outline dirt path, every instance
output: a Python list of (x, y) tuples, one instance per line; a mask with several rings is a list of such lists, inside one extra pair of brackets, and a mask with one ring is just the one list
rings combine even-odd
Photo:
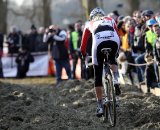
[(85, 81), (83, 80), (65, 81), (55, 87), (54, 83), (52, 78), (37, 78), (33, 79), (29, 79), (19, 80), (9, 79), (1, 81), (0, 90), (0, 130), (101, 130), (120, 129), (125, 130), (131, 129), (138, 130), (142, 129), (146, 130), (147, 129), (156, 130), (160, 129), (160, 98), (150, 95), (145, 95), (141, 93), (138, 89), (132, 86), (122, 86), (122, 90), (123, 92), (120, 98), (120, 106), (117, 111), (118, 118), (117, 119), (117, 124), (115, 128), (108, 127), (108, 124), (104, 123), (99, 119), (95, 115), (96, 101), (95, 97), (93, 84), (93, 80)]

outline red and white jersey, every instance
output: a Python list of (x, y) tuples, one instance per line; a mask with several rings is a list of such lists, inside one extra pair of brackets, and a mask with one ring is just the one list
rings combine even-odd
[(86, 23), (84, 28), (81, 44), (81, 49), (80, 47), (82, 55), (85, 55), (86, 53), (86, 49), (89, 36), (92, 35), (92, 62), (95, 64), (97, 64), (96, 55), (97, 50), (97, 46), (103, 42), (108, 40), (116, 42), (118, 45), (119, 47), (120, 43), (120, 39), (118, 35), (118, 30), (116, 26), (116, 24), (114, 20), (114, 19), (107, 17), (103, 17), (102, 19), (95, 21), (90, 21)]

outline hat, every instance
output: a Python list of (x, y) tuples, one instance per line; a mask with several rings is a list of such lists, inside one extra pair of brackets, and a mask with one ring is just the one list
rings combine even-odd
[(146, 25), (149, 26), (155, 25), (157, 22), (157, 21), (153, 19), (150, 19), (146, 21)]
[(140, 14), (143, 16), (150, 16), (154, 14), (155, 13), (151, 10), (145, 10)]
[(113, 12), (116, 16), (120, 16), (118, 11), (116, 10), (113, 11)]
[(119, 17), (118, 15), (117, 21), (122, 21), (125, 16), (121, 15)]
[(31, 29), (35, 29), (36, 31), (36, 29), (35, 25), (31, 25)]

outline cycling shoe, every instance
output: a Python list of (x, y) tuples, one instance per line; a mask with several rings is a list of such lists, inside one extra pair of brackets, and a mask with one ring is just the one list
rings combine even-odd
[(105, 113), (104, 112), (102, 107), (97, 107), (96, 114), (97, 117), (103, 117), (101, 116)]

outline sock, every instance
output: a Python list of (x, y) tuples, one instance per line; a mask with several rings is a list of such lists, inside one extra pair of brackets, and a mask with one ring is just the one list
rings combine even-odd
[(99, 100), (97, 101), (98, 107), (102, 107), (102, 100)]

